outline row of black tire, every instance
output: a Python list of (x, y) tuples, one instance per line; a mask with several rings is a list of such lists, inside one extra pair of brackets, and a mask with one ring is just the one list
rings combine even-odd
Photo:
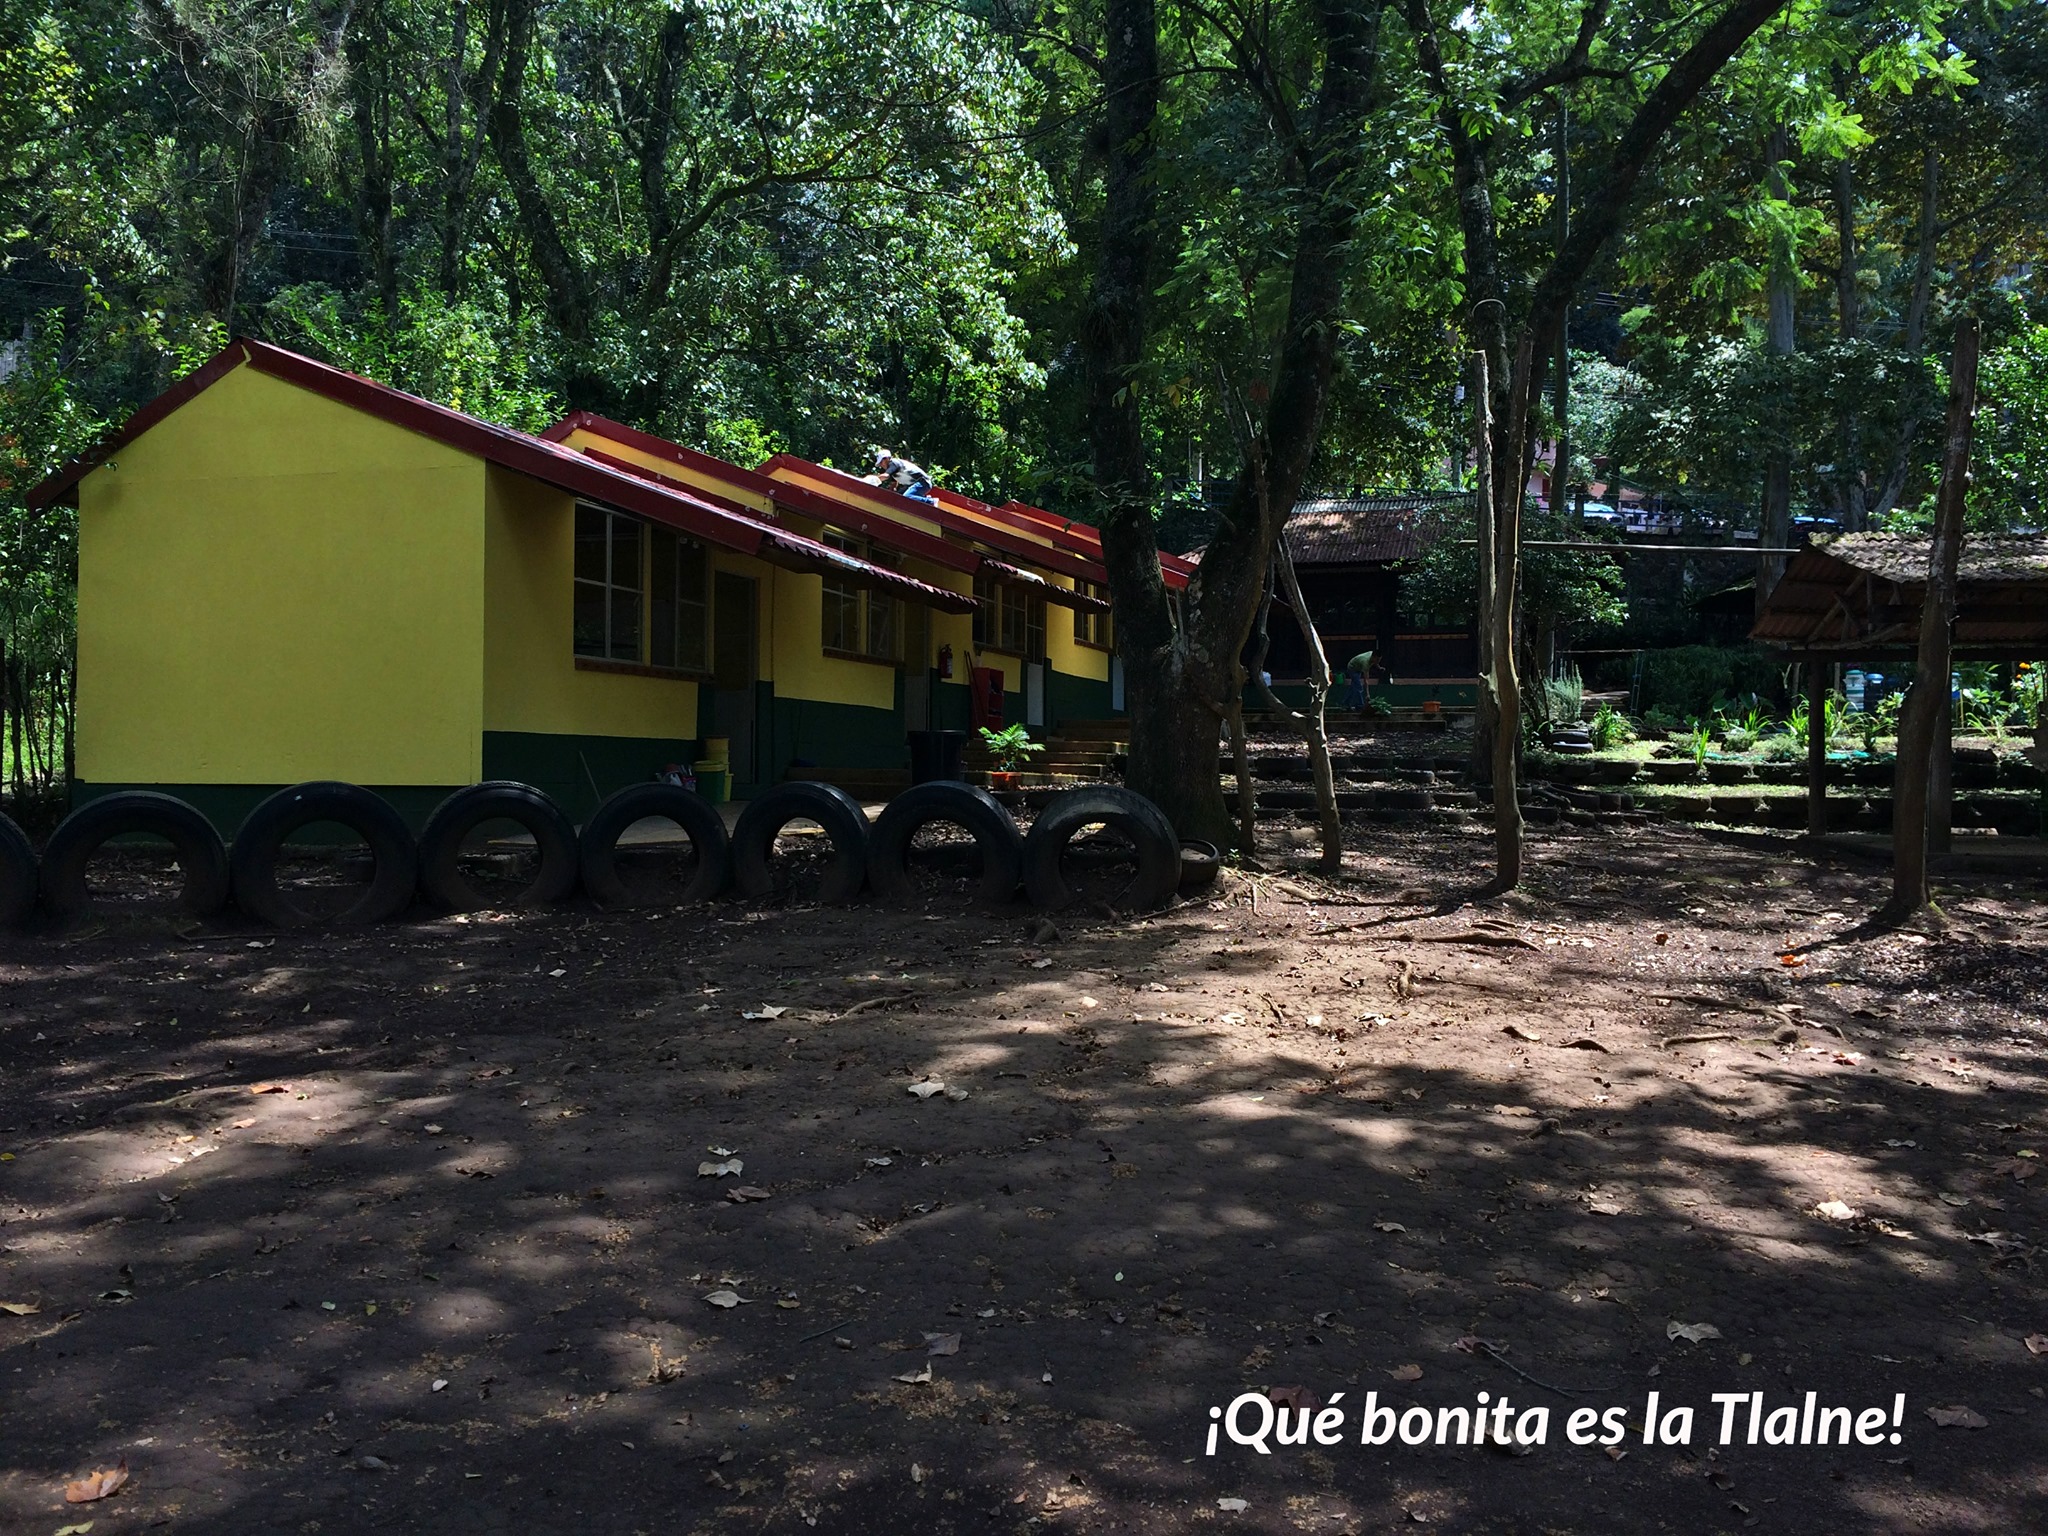
[[(111, 840), (143, 836), (169, 843), (182, 878), (181, 905), (196, 916), (212, 916), (232, 900), (245, 914), (285, 928), (375, 922), (395, 917), (419, 894), (443, 910), (467, 910), (495, 903), (471, 883), (461, 866), (465, 846), (484, 823), (513, 822), (533, 838), (532, 874), (522, 889), (499, 903), (531, 905), (564, 901), (580, 887), (601, 906), (630, 906), (639, 898), (619, 866), (621, 835), (648, 817), (673, 821), (692, 843), (696, 861), (687, 885), (660, 898), (677, 904), (710, 900), (734, 886), (749, 898), (773, 895), (778, 882), (770, 858), (777, 835), (794, 820), (822, 826), (832, 849), (815, 894), (822, 903), (847, 904), (865, 889), (890, 902), (914, 896), (911, 845), (919, 829), (938, 821), (964, 828), (980, 849), (979, 902), (1011, 902), (1020, 890), (1037, 906), (1061, 910), (1079, 899), (1062, 862), (1069, 843), (1085, 828), (1106, 824), (1126, 843), (1136, 870), (1113, 903), (1136, 911), (1161, 906), (1175, 894), (1181, 871), (1180, 845), (1166, 816), (1146, 798), (1110, 785), (1055, 793), (1025, 834), (1003, 805), (980, 788), (953, 781), (919, 784), (893, 798), (871, 825), (858, 802), (829, 783), (793, 782), (775, 786), (747, 805), (729, 835), (716, 807), (679, 786), (656, 782), (631, 785), (607, 798), (579, 831), (551, 798), (531, 785), (492, 780), (455, 791), (432, 813), (417, 840), (391, 805), (369, 789), (323, 780), (281, 790), (255, 807), (228, 846), (201, 812), (175, 796), (149, 791), (112, 792), (73, 811), (51, 835), (40, 857), (15, 822), (0, 814), (0, 927), (24, 921), (39, 901), (56, 918), (74, 917), (89, 904), (87, 864)], [(338, 824), (357, 834), (368, 851), (372, 873), (342, 911), (317, 911), (297, 900), (279, 873), (294, 835), (318, 824)]]

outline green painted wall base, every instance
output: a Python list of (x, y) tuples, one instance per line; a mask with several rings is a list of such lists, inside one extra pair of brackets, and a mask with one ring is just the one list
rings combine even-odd
[(486, 731), (483, 738), (482, 768), (485, 779), (510, 779), (545, 791), (579, 826), (605, 797), (629, 784), (653, 780), (667, 765), (693, 763), (699, 743), (693, 739), (649, 738)]

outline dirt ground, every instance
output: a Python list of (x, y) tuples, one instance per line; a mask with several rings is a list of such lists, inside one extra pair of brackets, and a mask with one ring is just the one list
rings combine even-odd
[[(1946, 933), (1868, 931), (1883, 875), (1874, 865), (1813, 865), (1671, 829), (1539, 835), (1526, 898), (1470, 907), (1491, 847), (1478, 832), (1359, 827), (1344, 881), (1307, 876), (1303, 833), (1276, 833), (1279, 874), (1140, 921), (1081, 919), (1033, 942), (1025, 911), (776, 909), (418, 920), (349, 936), (299, 937), (234, 926), (0, 939), (0, 1482), (5, 1532), (561, 1532), (1600, 1531), (2011, 1532), (2048, 1526), (2048, 1356), (2039, 1232), (2048, 1152), (2040, 881), (1950, 880)], [(1543, 1445), (1359, 1444), (1367, 1393), (1381, 1406), (1549, 1408)], [(1296, 1386), (1342, 1413), (1335, 1444), (1206, 1447), (1212, 1405)], [(1716, 1392), (1876, 1411), (1875, 1445), (1750, 1444), (1746, 1402), (1724, 1446)], [(1568, 1444), (1570, 1412), (1613, 1407), (1622, 1444)], [(66, 1506), (65, 1483), (126, 1462), (128, 1483), (107, 1500)], [(1643, 1443), (1647, 1393), (1667, 1439), (1693, 1408), (1690, 1443)]]

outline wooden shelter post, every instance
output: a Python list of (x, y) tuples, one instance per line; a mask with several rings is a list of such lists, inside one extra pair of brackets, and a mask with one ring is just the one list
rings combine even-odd
[(1818, 657), (1811, 657), (1803, 665), (1808, 713), (1807, 736), (1807, 830), (1810, 835), (1821, 836), (1827, 832), (1827, 816), (1825, 794), (1827, 739), (1826, 716), (1827, 688), (1827, 667)]

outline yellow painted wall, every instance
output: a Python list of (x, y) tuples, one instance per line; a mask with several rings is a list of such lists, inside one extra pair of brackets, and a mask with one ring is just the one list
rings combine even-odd
[(822, 647), (822, 577), (777, 569), (773, 586), (771, 634), (773, 675), (776, 697), (866, 706), (886, 710), (894, 708), (895, 669), (889, 665), (849, 660), (824, 654)]
[(122, 448), (80, 483), (78, 775), (87, 783), (272, 784), (331, 777), (374, 786), (470, 783), (479, 774), (483, 657), (484, 473), (481, 461), (244, 365)]
[(577, 668), (573, 652), (574, 497), (515, 472), (492, 465), (486, 482), (483, 728), (494, 731), (686, 739), (696, 736), (697, 684), (688, 680), (627, 675)]
[[(1077, 643), (1073, 637), (1074, 611), (1048, 603), (1047, 616), (1047, 645), (1049, 665), (1055, 670), (1070, 676), (1104, 682), (1109, 679), (1109, 656), (1108, 652)], [(1047, 578), (1070, 589), (1076, 584), (1070, 579), (1054, 575)]]

